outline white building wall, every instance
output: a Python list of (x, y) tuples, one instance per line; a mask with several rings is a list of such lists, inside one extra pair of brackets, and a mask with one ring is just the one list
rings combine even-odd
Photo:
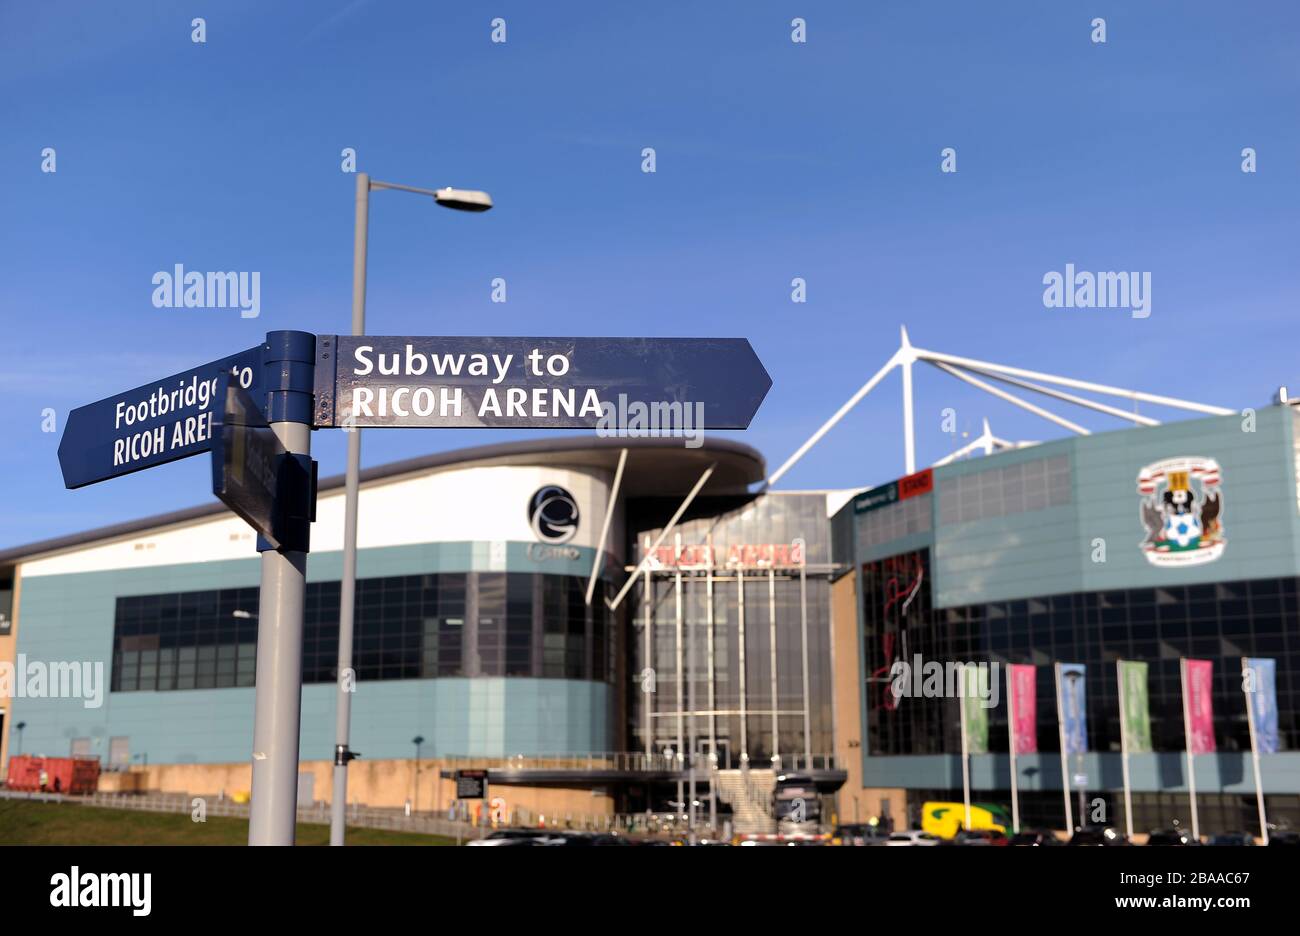
[[(596, 548), (613, 478), (604, 470), (533, 466), (469, 466), (363, 485), (359, 499), (358, 547), (364, 549), (435, 542), (480, 541), (535, 542), (527, 517), (529, 498), (541, 486), (554, 483), (571, 492), (579, 507), (578, 531), (566, 545)], [(139, 532), (125, 538), (93, 544), (22, 564), (21, 576), (30, 577), (255, 557), (255, 536), (245, 522), (229, 512), (185, 524)], [(340, 551), (343, 539), (344, 493), (341, 487), (319, 497), (312, 537), (312, 552)], [(606, 549), (621, 554), (622, 519), (618, 510)]]

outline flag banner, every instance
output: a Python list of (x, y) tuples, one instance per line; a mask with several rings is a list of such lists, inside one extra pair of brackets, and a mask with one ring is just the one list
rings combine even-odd
[(1060, 694), (1061, 708), (1060, 716), (1064, 734), (1065, 753), (1072, 754), (1084, 753), (1088, 751), (1087, 732), (1086, 691), (1085, 677), (1086, 669), (1085, 664), (1058, 664), (1058, 690)]
[(1129, 753), (1148, 753), (1153, 750), (1149, 708), (1148, 679), (1148, 663), (1122, 660), (1118, 662), (1119, 691), (1121, 695), (1123, 718), (1121, 729), (1124, 733), (1125, 746)]
[(988, 729), (989, 723), (987, 701), (989, 697), (989, 670), (987, 665), (964, 665), (963, 672), (965, 703), (965, 716), (968, 752), (972, 754), (988, 754)]
[(1243, 682), (1249, 714), (1254, 726), (1256, 747), (1259, 753), (1277, 753), (1280, 749), (1277, 702), (1276, 697), (1276, 661), (1271, 658), (1244, 658), (1244, 677)]
[(1012, 708), (1013, 723), (1010, 727), (1012, 749), (1016, 754), (1037, 753), (1036, 692), (1036, 668), (1031, 665), (1010, 664), (1008, 668), (1009, 673), (1008, 690)]
[(1213, 723), (1212, 700), (1213, 661), (1184, 658), (1183, 663), (1183, 678), (1184, 704), (1186, 709), (1187, 749), (1192, 755), (1216, 752)]

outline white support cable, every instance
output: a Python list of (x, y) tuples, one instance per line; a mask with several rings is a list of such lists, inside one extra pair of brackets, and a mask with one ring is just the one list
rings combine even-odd
[(600, 535), (593, 561), (593, 566), (585, 596), (585, 604), (591, 606), (595, 587), (603, 565), (605, 546), (619, 494), (628, 452), (627, 448), (621, 449), (615, 474), (609, 495)]
[(1051, 412), (1026, 401), (1008, 392), (995, 387), (962, 370), (945, 363), (927, 358), (927, 361), (937, 368), (986, 392), (1083, 436), (1091, 435), (1089, 430)]
[(992, 371), (1092, 392), (1214, 415), (1237, 415), (1235, 410), (1100, 384), (967, 358), (916, 348), (914, 354), (932, 363), (941, 362), (978, 371)]
[(1157, 426), (1161, 424), (1159, 420), (1127, 411), (1099, 402), (1002, 374), (977, 368), (967, 368), (967, 370), (989, 378), (1100, 412), (1146, 426)]
[[(1159, 421), (1094, 401), (1015, 380), (1009, 377), (1026, 378), (1069, 388), (1123, 398), (1134, 403), (1143, 402), (1212, 415), (1236, 415), (1236, 410), (1127, 389), (918, 348), (911, 345), (905, 326), (901, 331), (901, 345), (882, 368), (878, 371), (772, 474), (758, 486), (759, 493), (774, 485), (896, 366), (904, 367), (904, 430), (905, 460), (909, 474), (914, 468), (914, 442), (911, 438), (911, 383), (910, 364), (923, 360), (989, 393), (1079, 434), (1090, 435), (1089, 430), (986, 384), (972, 376), (972, 372), (1145, 426), (1160, 425)], [(1039, 443), (1031, 442), (1011, 442), (993, 437), (992, 443), (1007, 448), (1021, 448)], [(942, 365), (965, 369), (958, 372)]]
[(985, 449), (985, 454), (989, 454), (989, 446), (994, 441), (992, 437), (981, 435), (966, 445), (954, 451), (948, 455), (932, 463), (931, 467), (940, 467), (950, 464), (958, 459), (979, 449)]
[(915, 454), (913, 379), (913, 365), (916, 359), (912, 349), (906, 327), (900, 326), (900, 348), (899, 353), (902, 381), (904, 429), (904, 444), (905, 474), (910, 475), (916, 472)]
[(865, 396), (900, 362), (901, 348), (889, 360), (880, 370), (861, 387), (858, 391), (791, 456), (772, 474), (759, 487), (760, 492), (772, 486), (798, 461)]
[(677, 523), (711, 476), (716, 467), (715, 461), (703, 473), (654, 542), (647, 551), (634, 571), (630, 574), (619, 592), (612, 602), (606, 598), (606, 605), (611, 611), (616, 610), (637, 578), (648, 565), (655, 552), (675, 527)]

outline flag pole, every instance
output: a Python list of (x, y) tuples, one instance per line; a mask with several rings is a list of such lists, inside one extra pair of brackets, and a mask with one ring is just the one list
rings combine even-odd
[(1132, 815), (1127, 712), (1125, 701), (1126, 687), (1124, 679), (1123, 660), (1116, 660), (1121, 742), (1121, 759), (1125, 809), (1126, 833), (1131, 842), (1134, 834)]
[(964, 663), (958, 663), (958, 679), (959, 713), (964, 801), (964, 829), (969, 831), (971, 827), (971, 809), (969, 763), (969, 752), (968, 733), (966, 715), (966, 686), (965, 673), (966, 667)]
[(1185, 733), (1185, 751), (1189, 790), (1189, 799), (1191, 815), (1193, 837), (1199, 842), (1199, 824), (1196, 794), (1194, 767), (1193, 742), (1191, 724), (1191, 712), (1189, 704), (1188, 689), (1187, 658), (1180, 658), (1180, 673)]
[(1070, 799), (1070, 789), (1067, 758), (1067, 747), (1064, 720), (1064, 711), (1062, 691), (1062, 674), (1060, 662), (1056, 662), (1054, 666), (1058, 720), (1058, 731), (1060, 742), (1060, 748), (1063, 796), (1064, 801), (1067, 837), (1072, 835), (1074, 828), (1073, 811)]
[(1020, 825), (1018, 795), (1017, 740), (1017, 735), (1014, 702), (1016, 691), (1016, 683), (1015, 670), (1008, 663), (1007, 697), (1011, 793), (1012, 807), (1012, 828), (1013, 834), (1018, 834)]
[(1248, 666), (1247, 657), (1242, 657), (1243, 677), (1250, 671), (1253, 678), (1249, 690), (1245, 678), (1243, 678), (1243, 691), (1246, 698), (1249, 732), (1262, 844), (1269, 845), (1269, 838), (1264, 797), (1262, 790), (1261, 768), (1256, 729), (1256, 712), (1253, 696), (1257, 694), (1258, 686), (1254, 681), (1258, 679), (1258, 673)]

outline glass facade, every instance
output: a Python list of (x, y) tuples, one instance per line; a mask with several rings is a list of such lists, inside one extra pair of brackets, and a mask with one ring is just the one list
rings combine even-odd
[[(1278, 661), (1277, 696), (1281, 748), (1294, 751), (1300, 743), (1295, 673), (1300, 672), (1300, 632), (1292, 625), (1300, 611), (1296, 577), (1056, 595), (941, 609), (930, 608), (929, 551), (925, 549), (862, 565), (862, 584), (869, 750), (872, 755), (959, 753), (955, 699), (905, 699), (895, 707), (889, 692), (889, 670), (894, 660), (920, 654), (925, 661), (1027, 663), (1037, 666), (1038, 750), (1059, 751), (1053, 663), (1085, 663), (1089, 750), (1104, 752), (1120, 750), (1115, 661), (1121, 658), (1149, 663), (1149, 700), (1154, 750), (1183, 751), (1184, 739), (1179, 659), (1185, 657), (1213, 660), (1216, 745), (1220, 751), (1250, 750), (1241, 679), (1241, 656), (1272, 657)], [(1006, 708), (1004, 700), (990, 713), (989, 746), (995, 752), (1007, 748)]]
[[(402, 576), (357, 580), (353, 664), (359, 680), (389, 680), (463, 676), (523, 676), (607, 681), (612, 678), (611, 616), (604, 605), (605, 585), (600, 581), (590, 608), (585, 604), (585, 578), (532, 573), (478, 572)], [(255, 679), (259, 589), (247, 588), (118, 597), (115, 612), (112, 688), (116, 692), (252, 686)], [(332, 682), (336, 677), (340, 582), (308, 583), (304, 619), (303, 682)]]
[[(737, 767), (744, 752), (755, 766), (766, 766), (776, 752), (790, 765), (792, 755), (824, 755), (831, 751), (829, 528), (824, 495), (773, 494), (745, 500), (726, 509), (714, 503), (699, 507), (701, 515), (677, 525), (685, 558), (675, 568), (661, 564), (650, 576), (650, 651), (647, 659), (644, 578), (628, 595), (630, 675), (628, 697), (630, 748), (643, 750), (646, 744), (645, 673), (652, 670), (653, 692), (649, 693), (653, 751), (678, 748), (678, 570), (681, 582), (681, 700), (683, 745), (703, 753), (715, 742), (720, 767)], [(799, 570), (781, 548), (799, 539), (806, 542), (805, 597), (802, 601)], [(630, 538), (639, 562), (647, 536), (653, 542), (660, 528), (634, 524)], [(811, 733), (805, 746), (803, 661), (805, 624), (809, 675), (807, 691)], [(710, 629), (708, 572), (701, 550), (713, 543), (713, 615)], [(775, 697), (773, 691), (773, 636), (775, 640)]]

